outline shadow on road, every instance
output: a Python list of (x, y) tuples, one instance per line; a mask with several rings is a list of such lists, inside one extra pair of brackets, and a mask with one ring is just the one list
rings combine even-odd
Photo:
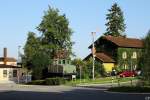
[(150, 95), (146, 94), (123, 94), (111, 93), (107, 93), (102, 90), (100, 90), (89, 88), (76, 88), (78, 89), (74, 89), (69, 91), (53, 92), (44, 92), (28, 91), (6, 91), (0, 92), (0, 100), (145, 100), (145, 96), (146, 97), (150, 96)]

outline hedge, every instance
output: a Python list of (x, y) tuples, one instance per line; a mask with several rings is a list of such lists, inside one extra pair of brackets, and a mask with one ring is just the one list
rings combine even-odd
[(45, 81), (46, 85), (58, 85), (65, 84), (65, 79), (57, 77), (58, 78), (46, 78)]
[(29, 85), (58, 85), (65, 84), (65, 79), (57, 77), (55, 78), (47, 78), (44, 80), (34, 80), (30, 82), (26, 83)]
[(45, 80), (33, 80), (33, 81), (26, 83), (29, 85), (44, 85), (45, 84)]

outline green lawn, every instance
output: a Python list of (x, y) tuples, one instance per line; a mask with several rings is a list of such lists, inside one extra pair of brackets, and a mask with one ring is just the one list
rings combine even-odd
[(132, 78), (132, 80), (136, 80), (139, 78), (133, 77), (119, 78), (113, 77), (107, 77), (103, 78), (98, 78), (94, 80), (90, 79), (84, 79), (80, 80), (80, 79), (75, 80), (66, 82), (66, 85), (71, 85), (84, 84), (101, 84), (108, 83), (112, 83), (112, 78), (113, 78), (113, 83), (118, 83), (118, 80), (120, 82), (124, 82), (131, 81)]

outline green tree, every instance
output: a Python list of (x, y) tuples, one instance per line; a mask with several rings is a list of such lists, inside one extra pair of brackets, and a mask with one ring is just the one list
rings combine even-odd
[(50, 65), (51, 61), (50, 56), (46, 54), (48, 53), (45, 52), (45, 50), (40, 41), (40, 38), (36, 36), (36, 34), (32, 32), (30, 32), (29, 31), (28, 36), (26, 43), (24, 47), (24, 52), (23, 61), (24, 67), (25, 65), (28, 69), (32, 70), (32, 74), (35, 80), (36, 79), (40, 79), (44, 76), (43, 75), (42, 71)]
[(84, 76), (85, 70), (85, 62), (83, 61), (81, 60), (83, 59), (77, 58), (73, 60), (72, 59), (72, 64), (76, 66), (77, 76), (78, 79), (80, 76), (80, 71), (81, 69), (81, 74), (82, 76), (80, 77), (84, 78), (85, 74)]
[(33, 73), (32, 73), (34, 78), (36, 79), (40, 79), (43, 77), (42, 74), (43, 70), (47, 68), (48, 68), (49, 65), (51, 65), (52, 61), (58, 50), (66, 50), (70, 53), (67, 55), (72, 54), (72, 48), (73, 42), (71, 42), (71, 39), (72, 31), (69, 27), (69, 22), (65, 15), (66, 14), (61, 15), (60, 16), (59, 11), (60, 10), (49, 7), (49, 9), (45, 12), (41, 22), (38, 26), (37, 29), (42, 35), (38, 37), (37, 37), (35, 33), (31, 32), (28, 33), (28, 35), (26, 43), (24, 47), (24, 56), (22, 57), (24, 65), (25, 66), (29, 69), (31, 69)]
[[(102, 76), (102, 77), (106, 75), (106, 73), (104, 67), (101, 62), (100, 62), (96, 60), (95, 61), (95, 69), (94, 67), (95, 71), (95, 74), (94, 72), (95, 76), (95, 77), (99, 77)], [(93, 61), (91, 57), (90, 59), (86, 61), (87, 73), (88, 74), (91, 79), (92, 77), (92, 71)]]
[(42, 40), (42, 44), (46, 46), (50, 53), (52, 57), (53, 57), (57, 50), (59, 50), (66, 49), (69, 53), (73, 53), (71, 51), (73, 42), (71, 42), (71, 38), (72, 32), (71, 28), (69, 28), (69, 22), (65, 15), (66, 14), (61, 15), (59, 14), (59, 10), (57, 9), (52, 8), (49, 6), (48, 10), (45, 12), (43, 18), (41, 22), (37, 28), (42, 34), (41, 38)]
[(107, 17), (106, 16), (107, 23), (105, 25), (107, 26), (106, 33), (103, 34), (105, 35), (120, 36), (123, 36), (124, 31), (125, 33), (125, 28), (126, 28), (124, 23), (124, 19), (122, 10), (121, 9), (117, 4), (118, 3), (114, 3), (111, 8), (112, 9), (107, 10), (110, 12), (106, 15)]
[(36, 53), (33, 57), (32, 62), (31, 60), (32, 64), (32, 74), (35, 80), (36, 79), (41, 79), (45, 77), (46, 76), (42, 76), (46, 74), (47, 73), (43, 73), (44, 70), (48, 68), (48, 67), (51, 63), (51, 60), (45, 51), (44, 53), (43, 50), (38, 50), (38, 52), (36, 52)]
[(144, 48), (142, 54), (143, 52), (143, 57), (142, 55), (143, 61), (142, 59), (143, 64), (141, 65), (143, 65), (142, 69), (144, 81), (145, 79), (148, 83), (149, 86), (150, 84), (150, 55), (149, 57), (150, 51), (150, 30), (147, 35), (144, 39)]
[(38, 53), (37, 48), (41, 47), (40, 46), (40, 42), (35, 33), (31, 32), (28, 32), (28, 35), (26, 43), (24, 47), (24, 56), (22, 57), (24, 65), (28, 68), (29, 68), (29, 70), (32, 65), (32, 61), (33, 57), (36, 53), (37, 51)]

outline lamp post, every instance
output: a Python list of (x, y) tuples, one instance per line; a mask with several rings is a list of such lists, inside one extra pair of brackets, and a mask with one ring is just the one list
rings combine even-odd
[(94, 45), (94, 37), (96, 33), (97, 32), (91, 32), (92, 36), (92, 50), (93, 62), (92, 71), (92, 75), (93, 81), (95, 79), (94, 75), (95, 65), (95, 53), (96, 51)]

